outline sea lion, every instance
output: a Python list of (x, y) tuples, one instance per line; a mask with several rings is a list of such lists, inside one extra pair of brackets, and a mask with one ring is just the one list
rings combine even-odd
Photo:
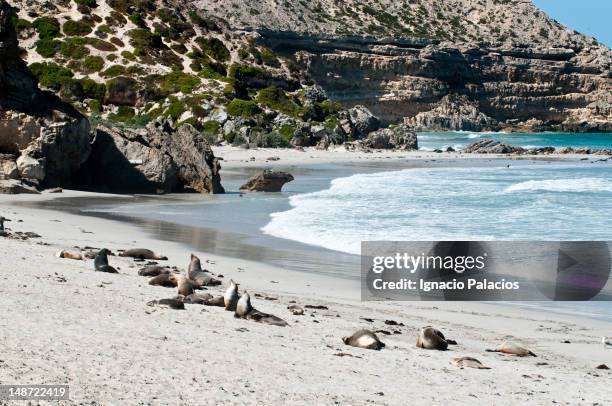
[(191, 254), (191, 260), (189, 265), (187, 274), (189, 278), (193, 281), (196, 287), (209, 286), (213, 286), (220, 285), (222, 282), (218, 280), (209, 275), (202, 270), (201, 263), (199, 258), (193, 254)]
[(294, 315), (303, 315), (304, 313), (304, 309), (298, 305), (296, 304), (292, 304), (287, 307), (287, 309)]
[(143, 276), (150, 277), (157, 276), (163, 274), (170, 274), (174, 272), (171, 269), (159, 266), (153, 265), (155, 266), (147, 266), (143, 268), (142, 268), (138, 271), (138, 275)]
[(447, 350), (448, 346), (448, 342), (446, 340), (444, 335), (438, 330), (430, 326), (426, 326), (421, 329), (417, 341), (416, 346), (419, 348), (430, 349), (434, 349), (443, 351)]
[(151, 260), (165, 260), (169, 259), (165, 256), (159, 255), (148, 249), (141, 248), (131, 249), (126, 250), (118, 255), (124, 257), (129, 257), (142, 260), (146, 259)]
[(239, 299), (238, 290), (238, 284), (231, 280), (230, 279), (230, 284), (226, 290), (224, 296), (224, 305), (226, 310), (231, 311), (235, 311)]
[(516, 343), (507, 341), (495, 349), (487, 349), (484, 351), (491, 352), (498, 352), (506, 354), (519, 356), (521, 357), (528, 356), (532, 356), (536, 357), (537, 355), (531, 351), (521, 346)]
[(182, 297), (176, 297), (174, 298), (173, 298), (154, 300), (147, 303), (148, 306), (153, 306), (157, 305), (169, 307), (169, 308), (179, 310), (184, 310), (185, 308)]
[(178, 284), (177, 281), (176, 275), (170, 274), (161, 274), (155, 277), (154, 277), (149, 280), (149, 285), (155, 286), (172, 287), (177, 287)]
[(7, 236), (8, 234), (9, 233), (5, 231), (4, 224), (5, 221), (11, 221), (4, 217), (0, 216), (0, 236), (3, 237)]
[(369, 330), (365, 329), (360, 329), (350, 336), (344, 337), (343, 336), (342, 340), (345, 344), (356, 347), (367, 349), (379, 350), (386, 346), (385, 344), (379, 340), (375, 333)]
[(196, 293), (194, 293), (187, 296), (183, 299), (183, 302), (189, 304), (203, 304), (213, 298), (213, 296), (209, 293), (200, 294)]
[(602, 342), (604, 349), (609, 348), (607, 347), (612, 347), (612, 339), (608, 339), (610, 338), (604, 336), (603, 338), (602, 336)]
[(259, 311), (253, 308), (250, 301), (250, 296), (246, 290), (243, 294), (238, 301), (234, 315), (234, 317), (243, 318), (261, 323), (279, 326), (288, 326), (288, 323), (284, 320), (276, 316)]
[(94, 260), (94, 267), (95, 271), (101, 272), (112, 273), (118, 273), (118, 271), (114, 268), (108, 264), (108, 260), (107, 256), (111, 253), (109, 249), (104, 248), (99, 251)]
[(82, 255), (77, 252), (73, 252), (64, 250), (59, 250), (55, 256), (59, 258), (74, 259), (81, 261), (83, 260), (83, 255)]
[(451, 364), (461, 368), (465, 368), (486, 369), (492, 369), (488, 367), (483, 365), (478, 359), (471, 357), (457, 357), (459, 358), (454, 358), (451, 360)]
[(190, 279), (183, 275), (177, 275), (176, 278), (178, 290), (179, 295), (188, 296), (194, 293), (194, 288), (193, 283)]

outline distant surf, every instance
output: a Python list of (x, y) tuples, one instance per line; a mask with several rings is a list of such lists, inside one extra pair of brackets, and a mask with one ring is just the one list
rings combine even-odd
[(361, 241), (374, 240), (609, 240), (612, 234), (612, 165), (602, 163), (595, 166), (577, 165), (554, 165), (469, 168), (424, 168), (356, 175), (334, 179), (326, 190), (290, 196), (290, 210), (273, 213), (270, 222), (261, 229), (268, 235), (353, 254), (359, 254)]

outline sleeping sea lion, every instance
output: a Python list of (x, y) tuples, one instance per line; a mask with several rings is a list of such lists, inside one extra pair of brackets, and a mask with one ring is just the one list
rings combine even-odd
[(178, 290), (179, 295), (188, 296), (194, 293), (194, 288), (193, 283), (190, 279), (183, 275), (177, 275), (176, 278)]
[(94, 260), (94, 267), (95, 271), (101, 272), (112, 273), (118, 273), (118, 271), (114, 268), (108, 264), (108, 260), (107, 255), (111, 253), (109, 249), (104, 248), (99, 251)]
[(521, 346), (516, 343), (507, 341), (495, 349), (487, 349), (484, 351), (491, 352), (498, 352), (506, 354), (514, 355), (523, 357), (524, 356), (532, 356), (536, 357), (537, 355), (531, 351)]
[(296, 304), (292, 304), (287, 307), (287, 309), (294, 315), (304, 315), (304, 309), (300, 306)]
[(250, 301), (250, 295), (245, 290), (243, 294), (238, 301), (234, 315), (234, 317), (243, 318), (261, 323), (279, 326), (288, 326), (288, 323), (284, 320), (276, 316), (259, 311), (253, 308)]
[(357, 330), (353, 335), (345, 337), (342, 339), (345, 344), (356, 347), (367, 349), (379, 350), (385, 346), (385, 344), (379, 340), (375, 333), (369, 330), (365, 329)]
[(239, 299), (238, 292), (238, 285), (232, 280), (230, 280), (230, 284), (226, 290), (224, 296), (224, 305), (226, 310), (231, 311), (235, 311)]
[(189, 304), (203, 304), (213, 298), (213, 296), (209, 293), (200, 294), (198, 293), (194, 293), (187, 296), (183, 299), (183, 302)]
[(443, 334), (438, 330), (430, 326), (426, 326), (421, 329), (417, 341), (416, 346), (419, 348), (430, 349), (434, 349), (444, 351), (448, 349), (448, 343)]
[(492, 369), (488, 367), (483, 365), (478, 359), (471, 357), (457, 357), (459, 358), (454, 358), (451, 360), (451, 364), (461, 368), (465, 368), (486, 369)]
[(196, 287), (209, 286), (213, 286), (220, 285), (221, 281), (218, 280), (208, 274), (202, 270), (201, 263), (199, 258), (193, 254), (191, 254), (191, 260), (189, 265), (187, 274), (189, 278), (193, 281)]
[(161, 274), (155, 277), (154, 277), (149, 280), (149, 285), (155, 286), (172, 287), (177, 287), (177, 280), (176, 275), (170, 274)]
[(179, 310), (184, 310), (185, 308), (183, 301), (183, 300), (179, 295), (178, 297), (165, 299), (154, 300), (147, 303), (148, 306), (153, 306), (157, 305), (169, 307), (169, 308)]
[(142, 268), (138, 271), (138, 275), (143, 276), (150, 277), (157, 276), (163, 274), (169, 274), (173, 273), (171, 269), (155, 265), (151, 266), (147, 266), (143, 268)]
[(79, 253), (77, 253), (65, 250), (61, 250), (56, 253), (57, 258), (61, 258), (79, 260), (83, 260), (83, 256)]
[(125, 257), (129, 257), (142, 260), (146, 259), (151, 260), (167, 260), (167, 257), (156, 254), (152, 251), (148, 249), (140, 248), (134, 249), (129, 249), (119, 254), (119, 256)]

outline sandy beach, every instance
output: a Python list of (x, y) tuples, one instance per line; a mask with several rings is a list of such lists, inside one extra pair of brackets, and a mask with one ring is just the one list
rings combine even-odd
[[(115, 255), (108, 258), (119, 274), (94, 273), (93, 260), (77, 261), (54, 256), (59, 249), (79, 250), (87, 246), (112, 250), (145, 247), (168, 256), (167, 264), (186, 270), (192, 248), (182, 243), (162, 241), (130, 223), (34, 208), (32, 203), (67, 197), (88, 197), (87, 193), (66, 191), (59, 195), (0, 196), (0, 214), (12, 220), (6, 224), (10, 232), (35, 232), (42, 237), (25, 240), (2, 238), (0, 245), (0, 306), (5, 316), (0, 323), (0, 338), (4, 348), (0, 356), (0, 384), (69, 384), (71, 400), (61, 404), (191, 405), (196, 404), (407, 404), (529, 404), (605, 405), (612, 399), (610, 371), (595, 369), (600, 364), (612, 365), (612, 350), (601, 347), (601, 336), (612, 336), (612, 323), (588, 318), (486, 303), (412, 302), (360, 302), (358, 281), (284, 269), (270, 265), (196, 251), (204, 266), (223, 281), (223, 286), (208, 288), (212, 294), (221, 294), (231, 278), (240, 283), (240, 290), (249, 290), (256, 308), (287, 320), (289, 327), (269, 326), (237, 318), (222, 308), (190, 304), (184, 311), (146, 305), (151, 300), (173, 297), (177, 289), (148, 285), (148, 279), (137, 274), (142, 264)], [(312, 154), (314, 160), (337, 159), (345, 153), (250, 150), (232, 151), (222, 149), (214, 152), (224, 158), (226, 170), (263, 163), (268, 155), (282, 158), (270, 164), (299, 163), (299, 154)], [(420, 327), (432, 325), (459, 343), (448, 351), (423, 350), (414, 346)], [(345, 345), (341, 339), (361, 328), (374, 330), (387, 347), (378, 352)], [(484, 351), (507, 340), (517, 341), (532, 350), (538, 357), (517, 357)], [(475, 356), (491, 370), (462, 369), (450, 364), (452, 357)], [(289, 313), (288, 304), (326, 306), (322, 309), (306, 309), (302, 317)], [(374, 159), (385, 154), (349, 155), (354, 159)], [(426, 159), (439, 158), (448, 154), (420, 154)], [(398, 159), (408, 154), (396, 153)]]

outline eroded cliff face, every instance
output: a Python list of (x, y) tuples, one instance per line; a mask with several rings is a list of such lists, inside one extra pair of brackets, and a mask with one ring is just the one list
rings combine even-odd
[(14, 11), (4, 0), (0, 0), (0, 151), (3, 163), (2, 167), (12, 169), (0, 171), (0, 181), (20, 181), (31, 188), (39, 188), (72, 185), (74, 174), (89, 156), (90, 150), (89, 134), (90, 128), (88, 120), (69, 105), (62, 102), (55, 96), (39, 89), (35, 80), (19, 56), (18, 44), (12, 22)]
[[(579, 46), (574, 48), (500, 48), (460, 46), (432, 41), (412, 41), (374, 40), (370, 38), (305, 36), (267, 31), (262, 31), (260, 40), (279, 53), (293, 53), (312, 79), (323, 87), (331, 97), (350, 107), (357, 104), (364, 104), (386, 124), (403, 122), (416, 124), (419, 130), (496, 130), (500, 129), (586, 131), (612, 131), (612, 77), (610, 66), (612, 60), (610, 50), (600, 47)], [(438, 120), (427, 119), (427, 115), (438, 116)]]

